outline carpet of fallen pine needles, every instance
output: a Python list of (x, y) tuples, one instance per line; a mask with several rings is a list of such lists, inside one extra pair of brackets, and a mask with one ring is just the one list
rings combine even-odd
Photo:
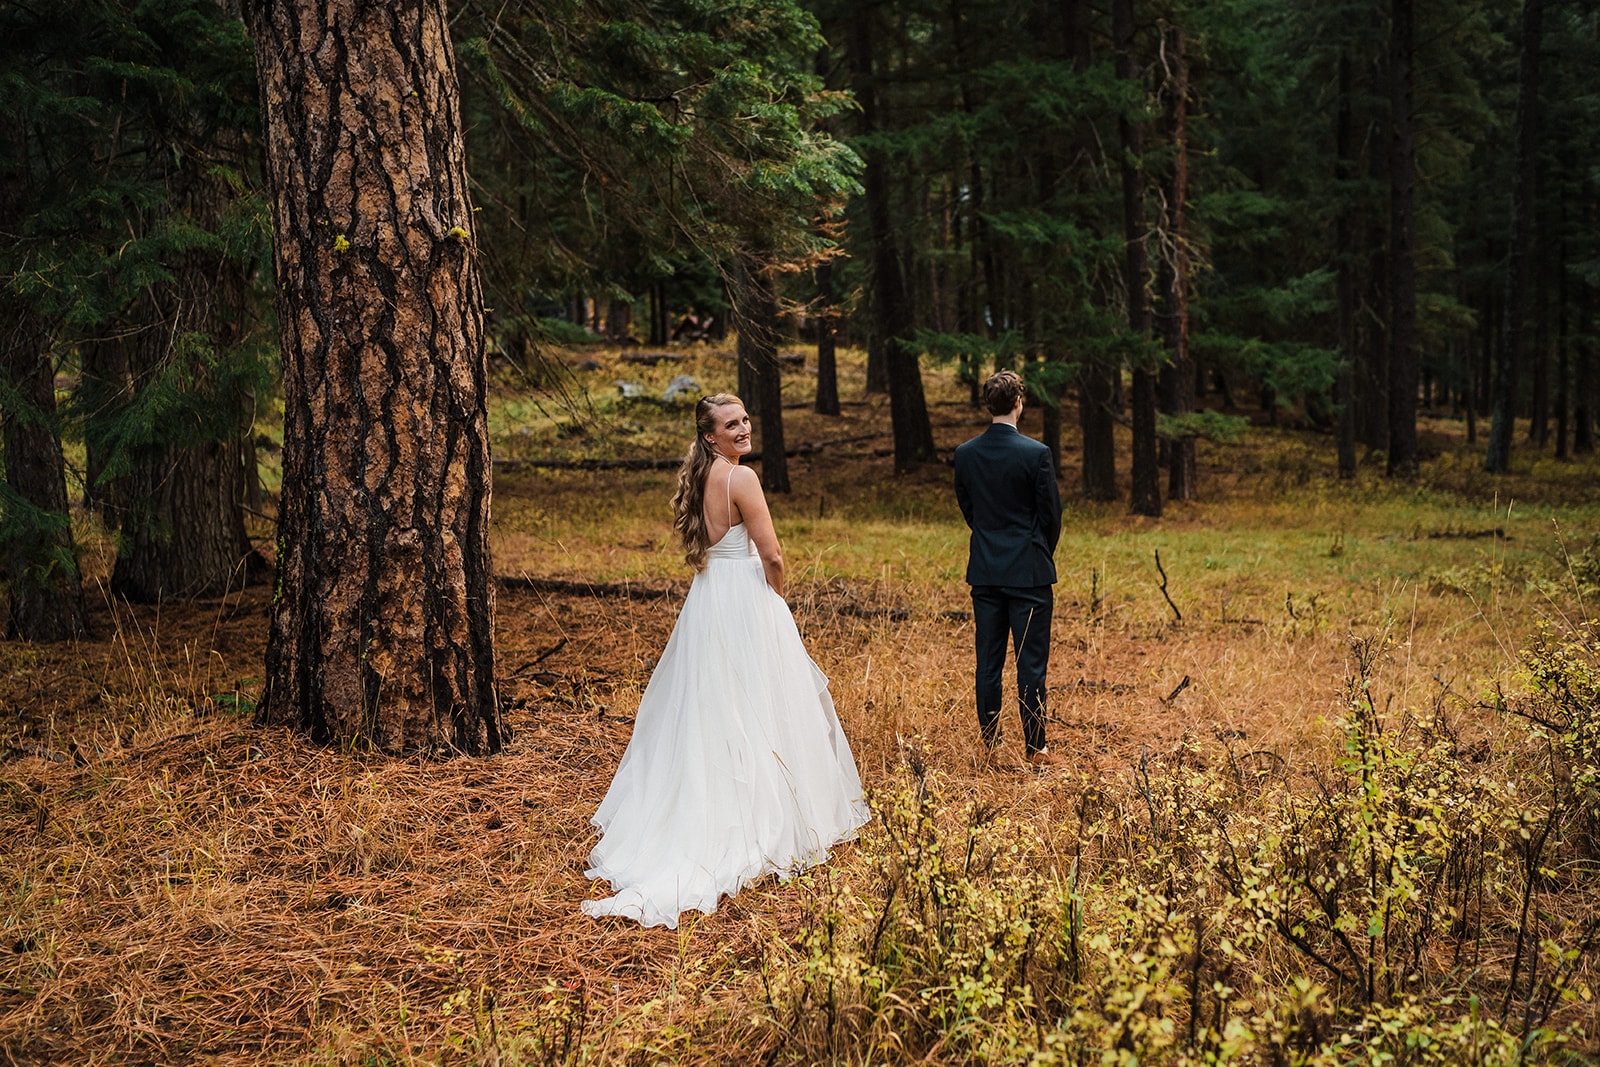
[[(326, 747), (253, 725), (269, 591), (257, 587), (206, 605), (130, 606), (92, 590), (94, 636), (71, 646), (5, 645), (0, 693), (0, 893), (0, 1060), (16, 1063), (488, 1062), (495, 1026), (539, 1027), (548, 1057), (586, 1045), (594, 1055), (701, 1062), (759, 1058), (781, 1035), (757, 1016), (766, 942), (792, 929), (810, 886), (761, 883), (674, 932), (582, 918), (576, 902), (601, 891), (582, 877), (594, 812), (626, 741), (647, 673), (668, 634), (687, 579), (665, 534), (669, 472), (505, 470), (496, 482), (497, 570), (512, 579), (498, 593), (499, 667), (511, 743), (494, 758), (417, 763)], [(1268, 430), (1264, 443), (1205, 446), (1201, 503), (1173, 507), (1161, 522), (1128, 518), (1121, 505), (1070, 506), (1054, 635), (1051, 733), (1072, 768), (1040, 776), (981, 767), (969, 709), (970, 624), (959, 570), (965, 545), (943, 463), (895, 480), (887, 453), (887, 404), (871, 402), (832, 422), (794, 408), (790, 441), (837, 442), (791, 459), (796, 493), (773, 503), (790, 561), (790, 600), (812, 653), (827, 673), (869, 791), (898, 775), (905, 744), (922, 745), (954, 799), (977, 797), (1026, 818), (1049, 810), (1085, 781), (1126, 774), (1141, 760), (1249, 760), (1290, 777), (1302, 752), (1324, 743), (1344, 676), (1346, 634), (1389, 630), (1400, 650), (1391, 682), (1401, 701), (1420, 708), (1455, 698), (1466, 707), (1513, 669), (1512, 655), (1540, 612), (1537, 578), (1557, 571), (1550, 513), (1518, 514), (1474, 480), (1448, 425), (1438, 429), (1426, 501), (1391, 492), (1367, 477), (1346, 502), (1331, 477), (1331, 440)], [(1566, 516), (1568, 541), (1595, 535), (1595, 512), (1578, 475), (1532, 473), (1518, 485)], [(982, 426), (949, 378), (933, 378), (935, 420), (943, 452)], [(1324, 569), (1302, 576), (1273, 546), (1294, 546)], [(855, 845), (838, 849), (828, 877), (852, 878)], [(1071, 451), (1062, 462), (1066, 497), (1077, 486)], [(1151, 550), (1174, 580), (1164, 599)], [(681, 448), (683, 414), (661, 436)], [(1365, 551), (1365, 572), (1335, 571)]]

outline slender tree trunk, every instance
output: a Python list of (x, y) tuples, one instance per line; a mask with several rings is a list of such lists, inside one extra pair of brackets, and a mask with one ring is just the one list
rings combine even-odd
[(1347, 52), (1341, 52), (1338, 65), (1338, 98), (1336, 124), (1337, 176), (1340, 201), (1336, 241), (1338, 249), (1336, 285), (1336, 311), (1340, 361), (1334, 384), (1335, 402), (1338, 411), (1337, 448), (1338, 475), (1342, 479), (1354, 478), (1357, 468), (1355, 390), (1357, 287), (1354, 246), (1358, 230), (1353, 185), (1357, 170), (1353, 102), (1353, 63)]
[(458, 84), (444, 0), (375, 3), (256, 0), (248, 6), (263, 103), (284, 378), (285, 436), (277, 582), (266, 656), (265, 721), (305, 729), (315, 740), (355, 740), (388, 751), (479, 754), (500, 750), (502, 735), (495, 691), (493, 633), (495, 591), (489, 553), (490, 476), (482, 299), (458, 105)]
[(615, 298), (607, 301), (606, 324), (606, 335), (608, 339), (619, 343), (627, 341), (631, 330), (632, 320), (632, 306), (626, 301)]
[[(1169, 82), (1165, 88), (1167, 139), (1173, 155), (1172, 172), (1168, 183), (1164, 249), (1157, 274), (1161, 296), (1159, 322), (1167, 359), (1159, 374), (1161, 412), (1178, 418), (1195, 410), (1194, 369), (1189, 350), (1188, 235), (1186, 208), (1189, 189), (1187, 122), (1189, 79), (1185, 33), (1180, 27), (1164, 26)], [(1191, 500), (1198, 496), (1195, 437), (1180, 433), (1168, 443), (1168, 499)]]
[[(747, 412), (753, 420), (760, 421), (765, 396), (760, 378), (760, 369), (752, 359), (744, 358), (744, 353), (738, 349), (736, 340), (736, 392), (744, 402)], [(728, 317), (736, 333), (742, 333), (739, 308), (741, 297), (740, 293), (743, 264), (736, 260), (732, 270), (734, 280), (730, 293), (732, 306)]]
[(1582, 339), (1576, 348), (1573, 390), (1573, 451), (1575, 455), (1592, 453), (1594, 449), (1594, 391), (1593, 362), (1595, 357), (1594, 328), (1594, 307), (1600, 291), (1586, 282), (1581, 291), (1579, 306), (1580, 310), (1578, 334)]
[(1466, 379), (1462, 399), (1464, 413), (1467, 445), (1476, 444), (1477, 436), (1476, 387), (1477, 362), (1473, 348), (1472, 339), (1469, 337), (1464, 339), (1463, 344), (1466, 350), (1465, 363)]
[[(1081, 365), (1077, 379), (1078, 397), (1078, 419), (1081, 438), (1081, 494), (1086, 500), (1109, 501), (1117, 498), (1115, 458), (1115, 380), (1119, 371), (1113, 361), (1102, 353), (1094, 353)], [(1090, 69), (1093, 59), (1087, 0), (1065, 0), (1062, 6), (1062, 18), (1073, 69), (1081, 75)], [(1086, 122), (1077, 133), (1077, 152), (1087, 159), (1096, 151), (1096, 133)]]
[[(1360, 361), (1357, 367), (1357, 405), (1361, 429), (1360, 440), (1370, 449), (1387, 451), (1389, 426), (1388, 395), (1389, 324), (1392, 316), (1392, 302), (1389, 292), (1388, 237), (1382, 212), (1369, 199), (1363, 198), (1363, 213), (1367, 255), (1364, 329), (1360, 330)], [(1368, 178), (1373, 189), (1381, 189), (1387, 184), (1389, 167), (1388, 151), (1368, 150)], [(1387, 73), (1381, 60), (1375, 58), (1371, 65), (1371, 94), (1375, 97), (1385, 89)], [(1375, 34), (1380, 33), (1385, 17), (1381, 5), (1373, 5), (1370, 10)], [(1373, 143), (1381, 143), (1378, 122), (1369, 124), (1368, 134)]]
[(8, 637), (45, 643), (83, 636), (87, 625), (82, 589), (68, 509), (63, 454), (56, 424), (55, 369), (44, 323), (15, 297), (0, 293), (0, 412), (0, 438), (4, 445), (5, 488), (0, 497), (0, 531), (9, 596)]
[(1079, 377), (1079, 421), (1082, 438), (1082, 460), (1081, 491), (1086, 500), (1113, 501), (1117, 496), (1114, 445), (1114, 421), (1113, 414), (1114, 392), (1110, 371), (1102, 361), (1094, 360), (1085, 365)]
[(1533, 318), (1533, 342), (1529, 351), (1532, 374), (1529, 414), (1528, 440), (1541, 452), (1548, 441), (1549, 413), (1549, 370), (1548, 303), (1545, 296), (1548, 273), (1541, 262), (1535, 272), (1545, 277), (1535, 279), (1535, 284), (1529, 296)]
[(1555, 457), (1559, 459), (1569, 458), (1569, 415), (1571, 400), (1569, 393), (1570, 368), (1570, 338), (1568, 328), (1567, 288), (1565, 254), (1565, 245), (1563, 241), (1560, 266), (1557, 355), (1557, 376), (1555, 400), (1556, 430)]
[(1414, 0), (1391, 0), (1390, 66), (1391, 129), (1389, 158), (1390, 224), (1389, 271), (1389, 298), (1390, 302), (1388, 400), (1389, 421), (1387, 474), (1407, 478), (1417, 471), (1417, 400), (1419, 368), (1416, 339), (1414, 74)]
[[(982, 167), (976, 155), (968, 152), (966, 182), (971, 234), (970, 248), (973, 261), (982, 278), (984, 298), (981, 303), (981, 330), (993, 339), (1001, 330), (1000, 289), (999, 272), (989, 231), (985, 200), (986, 185)], [(975, 111), (967, 49), (970, 31), (965, 23), (961, 0), (949, 0), (948, 15), (951, 26), (951, 38), (956, 56), (957, 78), (962, 113), (970, 120)], [(975, 374), (974, 391), (984, 374)]]
[[(1122, 156), (1120, 165), (1126, 250), (1124, 267), (1130, 330), (1136, 341), (1148, 341), (1151, 330), (1148, 284), (1147, 230), (1141, 129), (1125, 114), (1118, 119)], [(1142, 352), (1135, 358), (1130, 395), (1133, 431), (1130, 506), (1132, 513), (1158, 517), (1162, 510), (1157, 434), (1157, 374), (1147, 364), (1148, 357)], [(1134, 46), (1133, 0), (1112, 0), (1116, 77), (1133, 85), (1139, 84)]]
[(649, 320), (648, 343), (653, 346), (665, 345), (669, 341), (670, 331), (665, 293), (665, 283), (659, 279), (649, 285)]
[(833, 282), (833, 267), (831, 261), (824, 261), (815, 268), (814, 276), (817, 289), (817, 313), (815, 319), (817, 354), (817, 382), (814, 410), (817, 414), (837, 416), (841, 413), (838, 386), (836, 348), (837, 326), (836, 298)]
[(1492, 285), (1485, 285), (1479, 324), (1477, 391), (1473, 401), (1480, 416), (1489, 415), (1492, 404), (1492, 386), (1495, 364), (1495, 341), (1498, 335), (1499, 324)]
[(777, 356), (776, 309), (773, 281), (765, 265), (756, 258), (741, 255), (736, 258), (733, 311), (737, 340), (737, 355), (741, 370), (748, 369), (751, 394), (758, 401), (759, 413), (756, 419), (761, 453), (761, 479), (764, 489), (773, 493), (788, 493), (791, 487), (787, 469), (782, 405), (780, 365)]
[(1525, 299), (1527, 256), (1533, 236), (1533, 211), (1536, 193), (1539, 103), (1540, 56), (1544, 0), (1524, 0), (1515, 136), (1516, 150), (1512, 189), (1510, 245), (1506, 259), (1505, 296), (1496, 361), (1492, 417), (1484, 468), (1491, 473), (1508, 472), (1518, 387)]
[[(890, 212), (887, 164), (880, 150), (866, 151), (863, 183), (872, 247), (872, 303), (876, 336), (881, 340), (883, 363), (889, 389), (896, 473), (907, 472), (934, 457), (934, 444), (916, 352), (911, 348), (912, 320), (898, 240), (895, 236)], [(877, 88), (872, 59), (871, 10), (860, 6), (852, 16), (850, 26), (850, 62), (863, 131), (870, 133), (878, 128)]]

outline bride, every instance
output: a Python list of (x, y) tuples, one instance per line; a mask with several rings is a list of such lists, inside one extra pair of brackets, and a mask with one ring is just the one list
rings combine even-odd
[(649, 926), (675, 927), (682, 911), (714, 912), (719, 899), (772, 872), (784, 877), (827, 859), (829, 847), (850, 837), (870, 818), (855, 764), (822, 675), (805, 650), (782, 594), (785, 565), (757, 475), (737, 463), (750, 449), (750, 419), (737, 396), (721, 394), (701, 398), (695, 409), (696, 435), (680, 471), (673, 500), (674, 524), (696, 574), (664, 651), (643, 694), (633, 734), (593, 822), (603, 834), (589, 856), (588, 878), (609, 880), (614, 895), (580, 904), (588, 916), (621, 915)]

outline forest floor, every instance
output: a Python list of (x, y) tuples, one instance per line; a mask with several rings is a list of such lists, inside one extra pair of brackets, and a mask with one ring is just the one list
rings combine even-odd
[[(498, 663), (511, 743), (494, 758), (417, 763), (322, 747), (254, 724), (270, 590), (259, 586), (215, 602), (156, 607), (121, 604), (100, 593), (112, 544), (87, 518), (78, 523), (91, 581), (93, 636), (73, 645), (0, 647), (0, 894), (0, 1059), (13, 1063), (413, 1063), (806, 1061), (830, 1047), (800, 1040), (805, 1003), (773, 990), (843, 886), (868, 896), (881, 869), (877, 822), (811, 876), (757, 885), (674, 931), (583, 918), (576, 902), (605, 891), (583, 877), (593, 814), (628, 739), (638, 700), (689, 582), (667, 518), (672, 470), (552, 469), (540, 461), (675, 457), (689, 440), (690, 406), (650, 400), (681, 372), (709, 391), (733, 386), (729, 355), (697, 345), (651, 367), (612, 349), (562, 355), (599, 364), (539, 391), (508, 371), (494, 405)], [(1066, 832), (1094, 794), (1138, 800), (1158, 771), (1228, 768), (1235, 778), (1314, 788), (1340, 745), (1355, 647), (1377, 650), (1373, 698), (1401, 734), (1443, 721), (1460, 750), (1512, 761), (1536, 748), (1496, 706), (1525, 683), (1519, 654), (1542, 628), (1588, 619), (1600, 568), (1600, 472), (1592, 458), (1566, 464), (1520, 452), (1513, 475), (1490, 480), (1456, 420), (1426, 419), (1422, 475), (1392, 484), (1367, 467), (1352, 481), (1337, 480), (1331, 436), (1257, 424), (1236, 442), (1200, 444), (1200, 501), (1170, 504), (1160, 520), (1078, 500), (1072, 410), (1061, 472), (1066, 511), (1052, 644), (1049, 732), (1070, 766), (1041, 775), (985, 766), (973, 721), (964, 529), (950, 489), (949, 451), (986, 424), (947, 369), (926, 378), (941, 461), (894, 477), (887, 400), (864, 394), (858, 354), (844, 358), (842, 417), (810, 413), (814, 375), (795, 369), (784, 381), (793, 493), (771, 499), (789, 567), (789, 598), (810, 651), (826, 674), (870, 797), (890, 808), (908, 781), (935, 782), (943, 806), (1026, 827), (1066, 869)], [(1562, 1018), (1580, 1052), (1600, 1031), (1593, 1002), (1574, 995)], [(1586, 881), (1546, 905), (1551, 916), (1579, 913), (1595, 899)], [(1483, 968), (1504, 977), (1510, 949), (1496, 941)], [(1594, 983), (1594, 961), (1583, 956), (1567, 984)], [(914, 1049), (917, 1058), (973, 1058), (935, 1045)], [(647, 398), (622, 398), (616, 380), (638, 381)], [(1018, 729), (1008, 721), (1009, 754), (1020, 764)], [(828, 1057), (872, 1058), (834, 1046)]]

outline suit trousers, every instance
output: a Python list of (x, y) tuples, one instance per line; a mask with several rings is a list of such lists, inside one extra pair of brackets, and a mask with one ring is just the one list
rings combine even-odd
[(975, 585), (971, 587), (976, 640), (976, 702), (981, 737), (990, 748), (999, 744), (1003, 670), (1006, 656), (1006, 639), (1009, 634), (1016, 659), (1016, 675), (1019, 707), (1026, 751), (1030, 755), (1045, 748), (1046, 682), (1050, 645), (1050, 629), (1053, 610), (1053, 585), (1026, 587)]

